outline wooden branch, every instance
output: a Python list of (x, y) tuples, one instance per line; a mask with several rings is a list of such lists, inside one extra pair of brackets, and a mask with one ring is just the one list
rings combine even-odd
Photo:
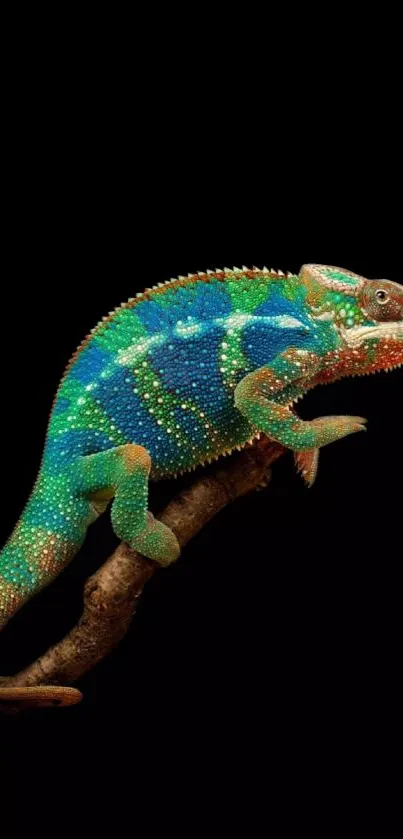
[[(121, 543), (100, 569), (86, 581), (84, 592), (84, 609), (78, 624), (60, 641), (34, 662), (14, 676), (0, 679), (0, 709), (17, 710), (34, 705), (64, 705), (77, 703), (83, 697), (77, 689), (65, 686), (73, 683), (100, 661), (118, 644), (128, 630), (144, 586), (159, 566), (129, 548), (127, 544)], [(213, 471), (209, 471), (171, 501), (161, 516), (161, 520), (174, 531), (182, 548), (214, 516), (229, 503), (270, 480), (270, 465), (283, 454), (285, 449), (263, 437), (258, 443), (231, 457), (228, 461), (220, 460)]]

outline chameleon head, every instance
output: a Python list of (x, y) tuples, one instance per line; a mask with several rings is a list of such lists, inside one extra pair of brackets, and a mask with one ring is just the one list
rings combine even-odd
[(301, 276), (307, 287), (307, 300), (310, 304), (314, 318), (320, 321), (332, 321), (341, 339), (341, 348), (338, 361), (346, 369), (338, 371), (342, 375), (359, 375), (380, 370), (390, 370), (403, 364), (403, 286), (388, 280), (370, 280), (336, 267), (316, 265), (305, 265), (301, 270)]

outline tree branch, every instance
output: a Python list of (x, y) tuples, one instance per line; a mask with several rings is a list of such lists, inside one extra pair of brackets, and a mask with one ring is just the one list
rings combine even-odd
[[(82, 698), (80, 691), (67, 686), (74, 682), (98, 663), (118, 644), (128, 630), (144, 586), (158, 567), (156, 563), (146, 559), (133, 550), (125, 543), (121, 543), (99, 570), (87, 580), (84, 589), (84, 608), (79, 622), (66, 636), (35, 661), (16, 675), (0, 679), (0, 709), (17, 710), (34, 705), (74, 704)], [(263, 437), (258, 443), (231, 457), (227, 462), (220, 460), (214, 470), (205, 474), (170, 502), (160, 517), (175, 533), (182, 548), (214, 516), (229, 503), (270, 480), (269, 466), (284, 453), (284, 448)]]

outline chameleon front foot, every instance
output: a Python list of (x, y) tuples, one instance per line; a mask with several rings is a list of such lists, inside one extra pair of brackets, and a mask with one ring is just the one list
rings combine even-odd
[(308, 423), (311, 427), (313, 432), (317, 433), (320, 444), (322, 446), (340, 439), (351, 434), (366, 430), (366, 425), (367, 421), (364, 417), (341, 415), (339, 416), (330, 416), (317, 418)]
[[(320, 430), (322, 434), (330, 436), (329, 442), (344, 436), (364, 430), (366, 430), (365, 425), (366, 421), (363, 417), (343, 416), (337, 416), (333, 417), (324, 417), (313, 420), (310, 424), (316, 429)], [(294, 459), (297, 470), (300, 474), (308, 487), (312, 487), (316, 479), (319, 461), (319, 448), (312, 448), (294, 452)], [(326, 439), (321, 444), (326, 445)], [(336, 439), (334, 436), (335, 432), (337, 435)]]
[[(235, 404), (239, 411), (257, 428), (275, 441), (299, 453), (313, 450), (341, 439), (345, 436), (365, 430), (365, 418), (353, 416), (334, 416), (322, 417), (309, 421), (301, 420), (288, 405), (282, 403), (282, 382), (285, 376), (289, 384), (296, 377), (296, 368), (301, 376), (316, 371), (316, 360), (294, 352), (289, 361), (286, 355), (278, 360), (277, 366), (261, 368), (245, 376), (238, 384), (235, 390)], [(314, 475), (314, 459), (311, 454), (308, 471), (311, 479)], [(308, 462), (305, 458), (303, 468)]]

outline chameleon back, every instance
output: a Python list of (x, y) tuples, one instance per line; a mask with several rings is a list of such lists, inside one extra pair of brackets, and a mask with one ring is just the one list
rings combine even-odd
[(104, 450), (130, 442), (145, 446), (153, 459), (152, 477), (171, 475), (190, 468), (245, 443), (257, 430), (234, 407), (234, 389), (245, 374), (267, 363), (290, 344), (302, 347), (312, 344), (310, 324), (303, 306), (304, 294), (295, 279), (257, 272), (203, 275), (152, 290), (119, 309), (101, 322), (73, 359), (60, 386), (50, 424), (45, 456), (45, 463), (57, 462), (59, 470), (74, 457)]

